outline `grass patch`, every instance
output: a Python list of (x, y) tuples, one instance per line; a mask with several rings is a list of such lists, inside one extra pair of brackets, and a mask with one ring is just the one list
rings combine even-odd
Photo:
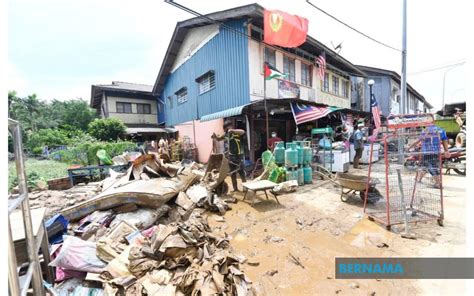
[[(53, 179), (67, 176), (67, 169), (69, 164), (56, 161), (52, 160), (46, 160), (28, 159), (25, 161), (26, 175), (32, 177), (33, 175), (36, 179), (40, 179), (46, 181)], [(17, 185), (16, 170), (15, 162), (9, 162), (9, 179), (8, 177), (9, 190)]]

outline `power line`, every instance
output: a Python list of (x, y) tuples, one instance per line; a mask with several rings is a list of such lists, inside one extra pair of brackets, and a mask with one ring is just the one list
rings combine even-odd
[(459, 62), (446, 65), (440, 66), (435, 66), (435, 67), (422, 70), (410, 73), (407, 75), (413, 75), (420, 74), (424, 73), (438, 70), (446, 68), (449, 68), (454, 66), (461, 65), (465, 63), (465, 60), (461, 60), (463, 61), (459, 61)]
[(313, 4), (310, 0), (306, 0), (307, 3), (324, 14), (340, 23), (354, 31), (367, 38), (381, 45), (396, 51), (401, 52), (401, 50), (391, 46), (387, 44), (377, 40), (374, 38), (358, 30), (341, 20), (322, 9)]
[[(253, 40), (259, 43), (264, 44), (268, 47), (275, 50), (281, 50), (281, 48), (267, 43), (264, 41), (252, 36), (247, 33), (239, 31), (231, 27), (220, 21), (213, 19), (194, 10), (178, 3), (172, 0), (164, 0), (165, 3), (172, 5), (180, 9), (198, 17), (206, 20), (212, 23), (218, 24), (222, 27), (234, 33), (244, 36), (249, 39)], [(360, 74), (355, 73), (348, 71), (344, 71), (350, 75), (359, 76)], [(336, 60), (340, 60), (337, 53), (336, 56), (332, 57)], [(317, 56), (312, 56), (315, 57)]]

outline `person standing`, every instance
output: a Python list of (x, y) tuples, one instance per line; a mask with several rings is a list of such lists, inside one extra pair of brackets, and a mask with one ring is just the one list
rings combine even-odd
[(348, 149), (350, 148), (350, 144), (349, 142), (351, 134), (347, 126), (345, 125), (344, 124), (342, 131), (342, 140), (346, 149)]
[(279, 136), (278, 138), (276, 131), (273, 131), (271, 134), (271, 138), (269, 139), (268, 140), (267, 146), (270, 151), (273, 151), (277, 142), (281, 142), (282, 140)]
[(224, 126), (225, 134), (218, 136), (213, 133), (213, 138), (219, 141), (225, 140), (228, 142), (229, 160), (229, 165), (231, 173), (231, 178), (233, 187), (233, 191), (238, 191), (237, 180), (237, 174), (238, 172), (243, 183), (246, 182), (246, 178), (244, 168), (244, 151), (242, 142), (241, 138), (245, 133), (245, 131), (241, 129), (234, 129), (232, 122), (225, 122)]
[(441, 184), (439, 153), (441, 153), (441, 149), (440, 140), (444, 149), (444, 157), (449, 158), (450, 156), (448, 140), (445, 130), (439, 127), (433, 125), (427, 127), (421, 134), (418, 140), (411, 144), (408, 149), (410, 151), (421, 143), (422, 158), (421, 161), (422, 171), (416, 175), (416, 181), (421, 183), (423, 178), (428, 171), (432, 177), (433, 175), (434, 183), (433, 187), (440, 190), (442, 186)]
[(362, 156), (363, 150), (364, 149), (363, 134), (361, 130), (361, 127), (363, 127), (363, 124), (359, 124), (354, 126), (353, 140), (354, 142), (355, 156), (353, 162), (353, 167), (357, 169), (358, 167), (359, 169), (359, 162)]

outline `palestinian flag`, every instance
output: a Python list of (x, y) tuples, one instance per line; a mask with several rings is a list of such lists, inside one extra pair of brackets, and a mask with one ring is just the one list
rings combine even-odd
[(265, 63), (264, 66), (264, 75), (266, 80), (270, 80), (274, 78), (284, 78), (288, 75), (282, 73), (272, 66), (267, 63)]

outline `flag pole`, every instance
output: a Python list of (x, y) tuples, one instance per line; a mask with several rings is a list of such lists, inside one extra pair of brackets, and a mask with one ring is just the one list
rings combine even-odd
[(264, 79), (264, 101), (265, 115), (266, 133), (266, 146), (268, 150), (269, 131), (269, 126), (268, 111), (266, 99), (266, 83), (265, 74), (263, 75)]

